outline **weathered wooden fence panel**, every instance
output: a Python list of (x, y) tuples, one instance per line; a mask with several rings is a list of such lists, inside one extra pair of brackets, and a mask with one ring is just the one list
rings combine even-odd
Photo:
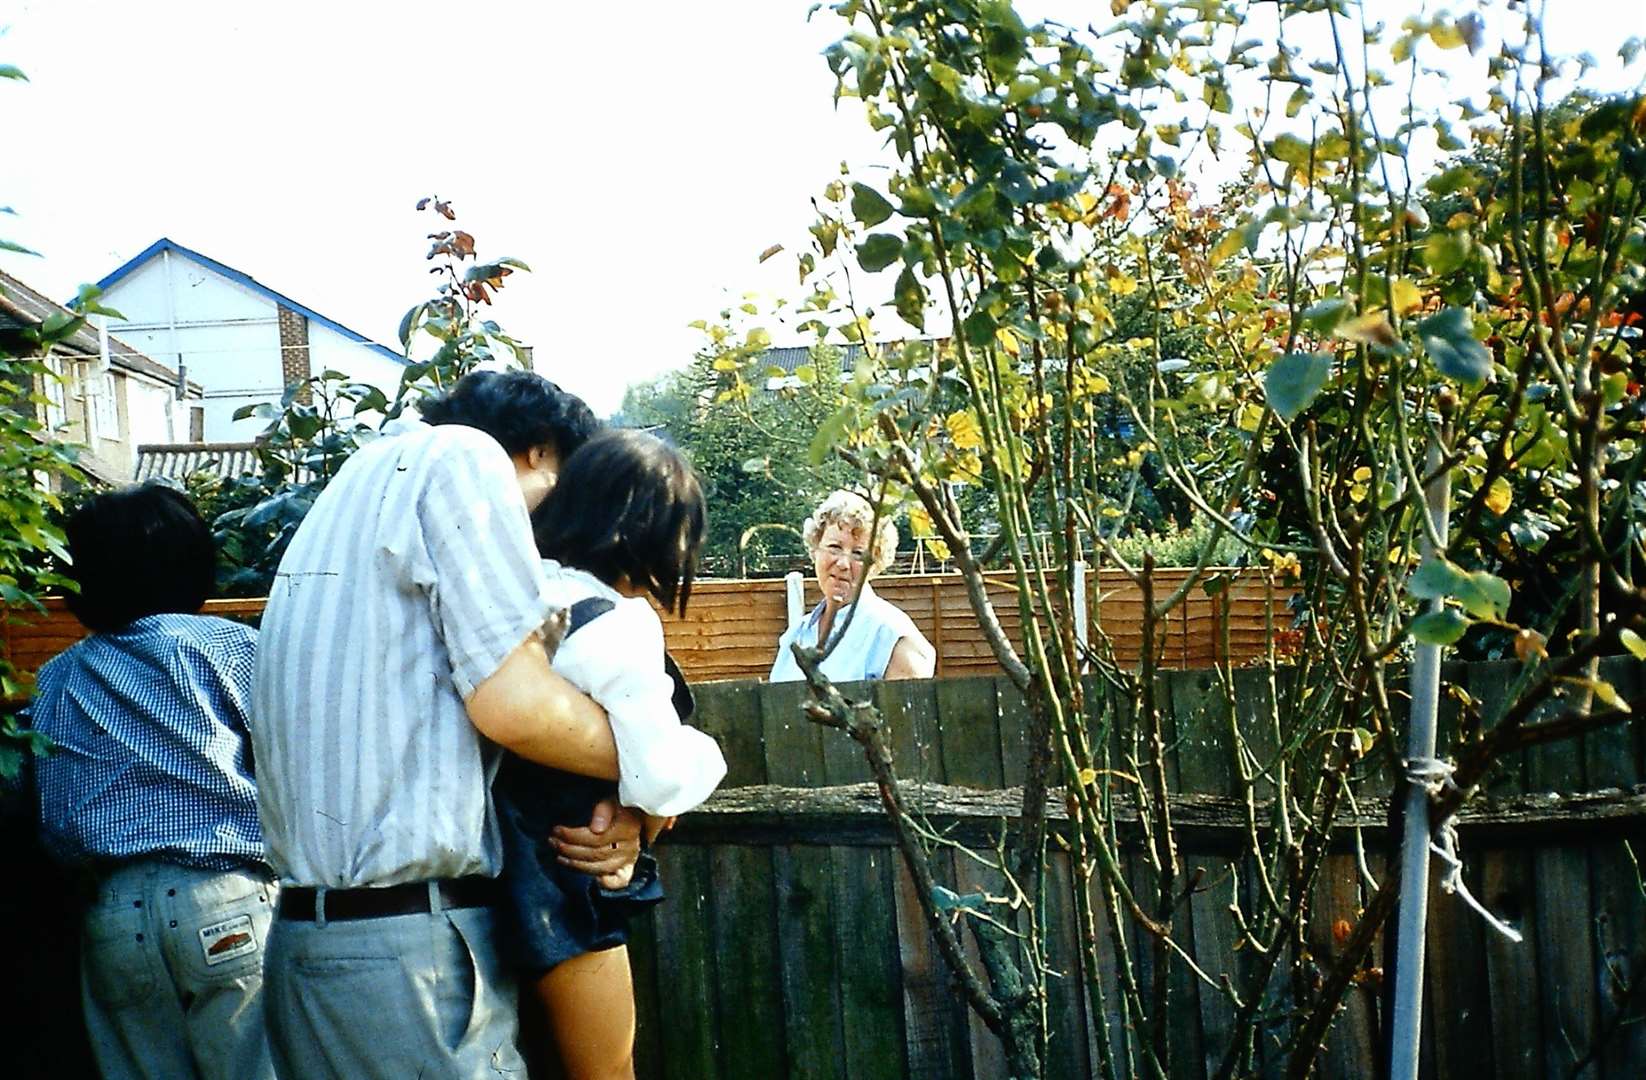
[[(659, 846), (670, 899), (640, 926), (632, 951), (640, 1021), (638, 1075), (666, 1080), (816, 1077), (831, 1080), (995, 1080), (1005, 1075), (998, 1047), (963, 1006), (938, 955), (858, 751), (843, 734), (806, 721), (801, 686), (721, 683), (701, 687), (699, 720), (725, 747), (731, 770), (726, 787)], [(1519, 946), (1494, 935), (1455, 898), (1435, 892), (1431, 900), (1424, 1077), (1580, 1076), (1611, 1080), (1646, 1076), (1646, 904), (1635, 859), (1646, 850), (1646, 727), (1638, 720), (1509, 763), (1460, 825), (1468, 882), (1476, 896), (1527, 934)], [(1253, 957), (1234, 947), (1233, 890), (1253, 896), (1252, 867), (1232, 864), (1240, 848), (1231, 724), (1262, 757), (1274, 746), (1277, 714), (1263, 671), (1236, 672), (1232, 709), (1210, 671), (1167, 672), (1160, 692), (1174, 738), (1169, 765), (1182, 790), (1174, 806), (1186, 867), (1205, 871), (1177, 933), (1212, 977), (1241, 975)], [(1024, 767), (1022, 701), (1003, 679), (973, 677), (867, 686), (887, 716), (908, 802), (927, 811), (931, 825), (973, 845), (989, 846), (1015, 810)], [(1048, 868), (1047, 931), (1052, 962), (1063, 973), (1050, 992), (1050, 1077), (1091, 1076), (1100, 1032), (1122, 1057), (1135, 1037), (1118, 1014), (1118, 971), (1096, 884), (1058, 852)], [(15, 856), (29, 825), (13, 820), (5, 829), (8, 864), (38, 889), (9, 890), (12, 936), (23, 932), (43, 978), (63, 985), (72, 959), (63, 883), (49, 866)], [(1185, 979), (1173, 985), (1174, 1076), (1201, 1080), (1214, 1072), (1234, 1016), (1224, 996)], [(1372, 972), (1356, 987), (1326, 1046), (1326, 1075), (1371, 1076), (1382, 1025), (1378, 978)], [(1307, 939), (1322, 964), (1336, 948), (1331, 922), (1352, 917), (1364, 897), (1347, 824), (1319, 889), (1320, 917)], [(70, 984), (58, 986), (57, 1036), (14, 1075), (85, 1076)], [(1384, 865), (1389, 768), (1368, 759), (1357, 815), (1376, 875)], [(1074, 889), (1092, 891), (1106, 948), (1097, 978), (1105, 1001), (1089, 1000), (1073, 931)], [(1483, 702), (1507, 692), (1514, 665), (1451, 666), (1446, 676)], [(939, 876), (965, 890), (991, 885), (972, 860), (946, 852), (938, 858)], [(1639, 663), (1609, 659), (1605, 676), (1631, 701), (1645, 693)], [(1281, 1029), (1274, 1026), (1260, 1040), (1261, 1074), (1279, 1075)], [(10, 1016), (30, 1015), (38, 983), (15, 979)], [(1147, 962), (1146, 943), (1128, 926), (1123, 941), (1137, 960)], [(1280, 1016), (1290, 993), (1281, 979), (1265, 1008)], [(1127, 851), (1124, 870), (1136, 881), (1145, 871), (1140, 852)], [(1062, 813), (1060, 794), (1049, 801), (1054, 824)], [(1557, 799), (1549, 791), (1591, 791)]]
[[(698, 700), (704, 724), (729, 748), (735, 781), (662, 845), (672, 899), (642, 931), (637, 952), (658, 962), (636, 972), (660, 1019), (641, 1024), (642, 1059), (668, 1080), (750, 1076), (992, 1079), (1006, 1075), (997, 1047), (951, 987), (854, 746), (844, 734), (805, 721), (799, 687), (704, 686)], [(1578, 1075), (1612, 1080), (1646, 1075), (1646, 902), (1625, 845), (1646, 851), (1646, 742), (1639, 722), (1542, 754), (1518, 782), (1502, 782), (1460, 825), (1468, 882), (1475, 894), (1527, 934), (1518, 947), (1493, 935), (1458, 899), (1435, 890), (1430, 906), (1425, 1077)], [(986, 847), (1017, 804), (1004, 786), (1022, 779), (1021, 701), (1004, 679), (968, 678), (872, 687), (888, 718), (909, 801), (932, 812), (932, 825)], [(1212, 672), (1176, 672), (1162, 678), (1177, 738), (1170, 765), (1182, 786), (1185, 864), (1206, 871), (1177, 932), (1212, 977), (1239, 977), (1252, 958), (1236, 950), (1231, 888), (1252, 889), (1251, 873), (1231, 874), (1230, 855), (1238, 842), (1229, 716)], [(1048, 870), (1050, 956), (1063, 975), (1051, 987), (1050, 1077), (1092, 1076), (1099, 1023), (1121, 1053), (1131, 1037), (1115, 1009), (1119, 982), (1111, 959), (1099, 973), (1107, 1008), (1087, 1000), (1073, 932), (1073, 888), (1089, 887), (1059, 851)], [(1174, 1077), (1207, 1078), (1219, 1062), (1234, 1015), (1227, 998), (1186, 977), (1173, 985)], [(1369, 971), (1352, 993), (1327, 1042), (1324, 1076), (1372, 1076), (1383, 1030), (1378, 974)], [(1335, 949), (1333, 923), (1353, 919), (1367, 895), (1346, 829), (1320, 883), (1309, 946), (1323, 965)], [(1368, 761), (1359, 817), (1373, 875), (1383, 872), (1388, 767)], [(1234, 720), (1249, 737), (1274, 721), (1265, 682), (1255, 670), (1238, 677)], [(1456, 665), (1447, 677), (1472, 688), (1506, 687), (1513, 665)], [(991, 885), (971, 860), (944, 853), (938, 873), (963, 890)], [(1625, 695), (1639, 695), (1639, 664), (1611, 659), (1607, 676)], [(1265, 1075), (1277, 1075), (1279, 1034), (1267, 1035), (1259, 1058)], [(1147, 964), (1146, 942), (1134, 933), (1126, 940), (1135, 960)], [(1145, 861), (1132, 851), (1125, 870), (1140, 881)], [(1543, 794), (1556, 789), (1596, 793), (1562, 801)]]

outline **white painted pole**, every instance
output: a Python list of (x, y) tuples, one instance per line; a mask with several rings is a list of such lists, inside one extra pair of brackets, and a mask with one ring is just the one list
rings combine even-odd
[(801, 620), (804, 614), (804, 577), (799, 571), (792, 571), (785, 576), (785, 590), (787, 627), (792, 630)]
[[(1088, 566), (1083, 560), (1076, 560), (1072, 566), (1071, 582), (1074, 634), (1077, 644), (1083, 648), (1089, 644), (1089, 636), (1087, 592)], [(1086, 664), (1082, 658), (1080, 669), (1084, 673)]]
[[(1391, 1080), (1417, 1080), (1422, 1021), (1422, 998), (1430, 857), (1429, 794), (1425, 784), (1409, 781), (1405, 804), (1390, 1072)], [(1406, 762), (1425, 762), (1434, 758), (1440, 674), (1441, 645), (1418, 644), (1415, 651), (1410, 680), (1411, 706)], [(1425, 492), (1426, 512), (1443, 546), (1448, 539), (1449, 470), (1433, 477)], [(1431, 476), (1440, 468), (1441, 454), (1438, 440), (1430, 440), (1424, 467)], [(1423, 530), (1421, 548), (1424, 560), (1440, 556)], [(1429, 610), (1439, 610), (1444, 604), (1443, 597), (1429, 601)]]

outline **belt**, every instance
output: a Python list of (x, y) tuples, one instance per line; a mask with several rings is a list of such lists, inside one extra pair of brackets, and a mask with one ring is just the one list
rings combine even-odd
[[(431, 912), (429, 883), (425, 881), (375, 888), (326, 889), (324, 900), (325, 919), (329, 921), (387, 917)], [(471, 876), (464, 878), (441, 880), (436, 883), (442, 908), (467, 908), (489, 906), (497, 892), (496, 879)], [(280, 892), (278, 918), (313, 922), (316, 917), (316, 889), (311, 887), (285, 887)]]

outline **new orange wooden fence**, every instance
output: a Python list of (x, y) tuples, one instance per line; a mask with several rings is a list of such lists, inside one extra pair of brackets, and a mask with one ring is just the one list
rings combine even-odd
[[(780, 579), (705, 579), (695, 583), (686, 617), (665, 617), (666, 645), (692, 682), (763, 678), (770, 669), (778, 639), (787, 626), (785, 583)], [(1274, 584), (1259, 570), (1227, 571), (1228, 584), (1214, 596), (1197, 586), (1157, 631), (1161, 666), (1173, 669), (1205, 668), (1227, 659), (1238, 666), (1263, 656), (1268, 625), (1283, 635), (1291, 624), (1290, 587)], [(963, 579), (957, 574), (884, 576), (874, 581), (876, 592), (905, 611), (938, 650), (938, 676), (998, 674), (999, 668), (970, 606)], [(1121, 572), (1104, 570), (1088, 575), (1088, 614), (1092, 628), (1108, 636), (1120, 664), (1136, 664), (1142, 648), (1142, 592)], [(20, 669), (31, 672), (86, 633), (60, 600), (47, 600), (45, 614), (12, 609), (0, 623), (0, 645)], [(1007, 573), (987, 575), (989, 598), (1003, 628), (1020, 646), (1021, 626), (1015, 586)], [(263, 610), (263, 599), (208, 601), (206, 613), (253, 620)], [(1188, 569), (1157, 570), (1154, 579), (1157, 602), (1179, 585)], [(807, 610), (819, 600), (815, 582), (806, 582), (805, 605)]]

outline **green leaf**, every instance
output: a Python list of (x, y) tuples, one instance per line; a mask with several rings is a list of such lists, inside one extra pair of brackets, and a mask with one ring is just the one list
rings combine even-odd
[(967, 344), (977, 348), (985, 347), (994, 341), (998, 323), (986, 310), (980, 308), (972, 312), (962, 323), (962, 333)]
[(398, 335), (403, 347), (409, 347), (410, 339), (418, 320), (426, 309), (427, 304), (418, 304), (409, 309), (405, 314), (400, 322), (398, 329)]
[(831, 414), (820, 426), (813, 438), (809, 447), (809, 461), (814, 466), (820, 465), (827, 459), (835, 444), (844, 439), (851, 417), (851, 406), (845, 406)]
[(1311, 149), (1310, 144), (1297, 136), (1288, 133), (1280, 136), (1269, 144), (1269, 156), (1290, 165), (1301, 168), (1308, 164)]
[(1506, 581), (1486, 571), (1468, 572), (1441, 557), (1430, 557), (1407, 581), (1407, 593), (1418, 599), (1454, 598), (1476, 619), (1500, 620), (1506, 615), (1512, 596), (1512, 590)]
[(0, 78), (4, 78), (25, 81), (29, 81), (27, 76), (22, 70), (14, 65), (6, 64), (0, 64)]
[(899, 316), (908, 324), (920, 330), (924, 330), (926, 290), (910, 268), (905, 267), (899, 276), (894, 287), (894, 304)]
[(1407, 583), (1407, 592), (1413, 597), (1424, 600), (1455, 596), (1467, 579), (1467, 573), (1444, 558), (1430, 557), (1412, 574)]
[(1319, 301), (1304, 309), (1301, 315), (1304, 324), (1319, 334), (1328, 334), (1353, 310), (1346, 298), (1334, 297)]
[(1291, 353), (1282, 356), (1271, 365), (1265, 375), (1264, 386), (1269, 405), (1284, 420), (1291, 421), (1303, 412), (1320, 392), (1331, 372), (1333, 360), (1330, 354), (1314, 353)]
[(857, 246), (859, 264), (865, 271), (873, 273), (884, 269), (899, 258), (905, 243), (901, 237), (886, 233), (873, 233)]
[(1417, 327), (1419, 337), (1438, 371), (1445, 377), (1467, 384), (1479, 384), (1491, 374), (1493, 358), (1485, 346), (1474, 338), (1472, 322), (1467, 311), (1455, 307), (1446, 309), (1418, 322)]
[(986, 898), (980, 893), (959, 894), (944, 886), (933, 884), (931, 891), (931, 898), (934, 908), (941, 912), (959, 911), (963, 910), (980, 911), (986, 910)]
[(1477, 571), (1467, 575), (1465, 582), (1455, 595), (1470, 615), (1478, 619), (1502, 620), (1506, 614), (1512, 597), (1510, 586), (1502, 579), (1485, 571)]
[(59, 310), (47, 315), (39, 327), (43, 338), (57, 338), (66, 336), (84, 322), (83, 317)]
[(872, 227), (885, 221), (893, 214), (894, 208), (886, 198), (872, 188), (860, 183), (853, 183), (852, 190), (851, 210), (858, 221), (867, 227)]
[(1413, 620), (1410, 630), (1412, 636), (1418, 643), (1443, 646), (1453, 644), (1463, 636), (1470, 624), (1469, 619), (1452, 607), (1426, 613)]
[(1463, 233), (1444, 231), (1432, 234), (1426, 240), (1424, 250), (1424, 260), (1430, 271), (1437, 276), (1446, 276), (1463, 266), (1469, 254), (1469, 237)]

